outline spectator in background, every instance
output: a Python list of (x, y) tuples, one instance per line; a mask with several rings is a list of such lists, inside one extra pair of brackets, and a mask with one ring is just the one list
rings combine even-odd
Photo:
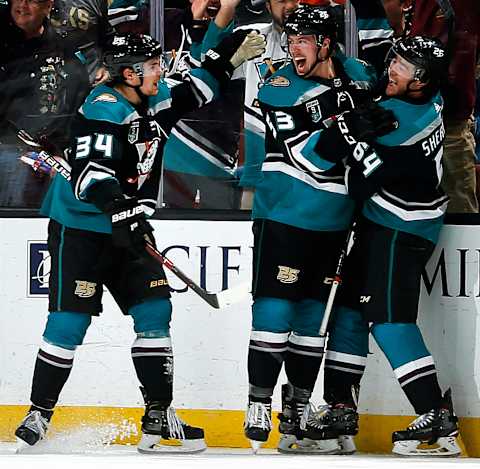
[(19, 160), (22, 150), (16, 137), (16, 130), (23, 129), (34, 135), (40, 140), (49, 142), (49, 150), (55, 152), (63, 150), (67, 141), (70, 118), (75, 113), (88, 91), (88, 81), (85, 69), (79, 62), (65, 55), (61, 41), (51, 26), (48, 17), (53, 5), (53, 0), (11, 0), (6, 7), (0, 8), (0, 102), (0, 162), (2, 169), (0, 173), (0, 206), (35, 208), (39, 206), (47, 181), (34, 177), (31, 169), (23, 165)]
[(67, 55), (71, 56), (76, 55), (87, 67), (91, 84), (98, 84), (106, 81), (108, 76), (102, 62), (103, 49), (114, 32), (108, 21), (107, 11), (109, 6), (107, 0), (54, 0), (54, 5), (50, 17), (51, 24), (62, 39)]
[(261, 168), (265, 155), (264, 146), (265, 130), (257, 98), (258, 90), (267, 79), (287, 61), (286, 43), (282, 42), (282, 33), (285, 22), (289, 16), (299, 6), (299, 0), (266, 0), (266, 8), (270, 16), (270, 22), (246, 26), (253, 27), (266, 37), (267, 49), (262, 56), (247, 63), (234, 73), (233, 79), (245, 79), (243, 146), (244, 155), (240, 155), (240, 164), (244, 156), (244, 163), (241, 173), (240, 184), (244, 189), (242, 201), (242, 208), (247, 209), (252, 208), (253, 190), (256, 184), (262, 180)]
[[(476, 150), (476, 154), (477, 164), (480, 163), (480, 61), (478, 61), (476, 69), (476, 100), (474, 116), (475, 116), (475, 132)], [(480, 194), (479, 191), (477, 191), (477, 198)]]

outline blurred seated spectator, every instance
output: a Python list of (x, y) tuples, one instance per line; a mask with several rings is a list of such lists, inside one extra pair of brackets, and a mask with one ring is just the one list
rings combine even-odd
[(10, 0), (7, 6), (0, 8), (0, 103), (0, 165), (2, 169), (0, 173), (0, 206), (37, 208), (40, 204), (43, 192), (48, 182), (48, 178), (40, 179), (34, 175), (32, 169), (20, 162), (19, 158), (27, 148), (21, 145), (16, 135), (19, 128), (28, 131), (51, 152), (60, 154), (68, 141), (68, 131), (71, 120), (88, 91), (88, 78), (85, 67), (77, 60), (65, 55), (61, 40), (49, 23), (48, 16), (53, 5), (53, 0)]
[(108, 20), (108, 0), (54, 0), (54, 5), (50, 17), (51, 24), (62, 39), (67, 55), (71, 56), (76, 55), (86, 64), (91, 84), (98, 84), (107, 80), (107, 74), (102, 62), (102, 52), (109, 39), (115, 33)]
[[(479, 61), (476, 68), (476, 101), (474, 114), (475, 120), (475, 134), (476, 150), (476, 154), (477, 164), (480, 164), (480, 61)], [(480, 60), (480, 54), (478, 59)]]

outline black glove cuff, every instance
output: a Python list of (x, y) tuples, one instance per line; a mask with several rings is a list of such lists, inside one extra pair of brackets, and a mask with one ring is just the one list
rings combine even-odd
[(192, 20), (192, 23), (188, 30), (193, 43), (201, 43), (203, 40), (207, 31), (210, 21), (208, 20)]
[(112, 219), (112, 224), (117, 224), (117, 222), (120, 226), (123, 222), (130, 223), (132, 220), (145, 217), (143, 207), (139, 205), (136, 198), (124, 198), (122, 195), (122, 198), (112, 201), (105, 206), (106, 213), (110, 215)]
[[(230, 80), (234, 70), (234, 68), (230, 61), (217, 54), (212, 48), (207, 53), (203, 62), (202, 63), (202, 68), (209, 72), (220, 84), (221, 86), (225, 86)], [(214, 58), (213, 58), (208, 55), (210, 53)], [(219, 57), (215, 57), (216, 54)]]
[(107, 212), (107, 206), (117, 199), (124, 199), (124, 195), (118, 182), (118, 181), (109, 179), (95, 184), (88, 189), (86, 196), (86, 200), (91, 203), (95, 205), (96, 208), (105, 213)]

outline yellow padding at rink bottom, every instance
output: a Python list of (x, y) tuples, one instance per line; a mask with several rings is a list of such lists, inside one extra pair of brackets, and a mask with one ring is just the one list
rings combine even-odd
[[(72, 433), (83, 429), (94, 437), (98, 435), (105, 443), (126, 444), (135, 444), (139, 441), (140, 425), (143, 408), (97, 407), (58, 407), (55, 412), (49, 433)], [(207, 445), (214, 447), (245, 448), (250, 446), (243, 434), (244, 412), (235, 410), (177, 410), (178, 415), (190, 425), (203, 427), (205, 431)], [(387, 454), (391, 451), (391, 434), (394, 430), (403, 429), (413, 420), (414, 416), (394, 416), (361, 414), (360, 419), (360, 431), (356, 438), (357, 449), (361, 452)], [(480, 418), (459, 418), (461, 437), (459, 442), (462, 449), (462, 455), (469, 457), (480, 457)], [(28, 406), (12, 406), (0, 405), (0, 441), (14, 441), (14, 431), (28, 409)], [(274, 411), (274, 429), (265, 447), (275, 448), (279, 438), (276, 415)]]

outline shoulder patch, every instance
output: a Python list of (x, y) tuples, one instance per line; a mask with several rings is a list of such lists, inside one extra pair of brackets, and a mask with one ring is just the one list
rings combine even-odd
[(279, 75), (275, 76), (273, 76), (267, 83), (268, 85), (280, 87), (286, 87), (290, 86), (291, 83), (289, 79), (283, 76)]
[(107, 93), (103, 93), (96, 97), (92, 102), (92, 103), (99, 102), (107, 102), (114, 103), (118, 101), (117, 97), (111, 94)]

